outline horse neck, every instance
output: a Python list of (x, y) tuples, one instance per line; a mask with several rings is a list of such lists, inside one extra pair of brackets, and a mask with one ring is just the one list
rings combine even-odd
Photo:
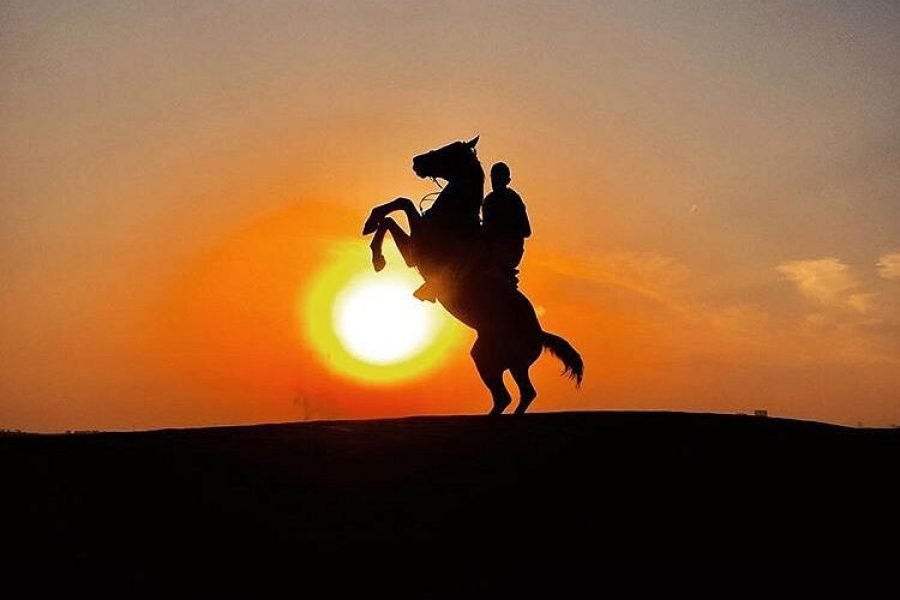
[(464, 211), (468, 201), (480, 203), (484, 195), (484, 175), (479, 165), (476, 169), (472, 169), (461, 175), (451, 178), (438, 197), (438, 201), (442, 199), (446, 202), (450, 200), (454, 200), (453, 207)]
[(477, 194), (478, 188), (472, 180), (465, 180), (455, 179), (447, 184), (438, 196), (439, 199), (463, 199)]
[(485, 176), (479, 162), (476, 159), (472, 164), (458, 179), (458, 184), (469, 192), (478, 196), (479, 200), (483, 199), (484, 191)]

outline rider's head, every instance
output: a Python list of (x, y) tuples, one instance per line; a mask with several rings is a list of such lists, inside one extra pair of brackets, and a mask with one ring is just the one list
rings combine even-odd
[(495, 190), (503, 189), (507, 187), (511, 180), (510, 169), (504, 162), (498, 162), (493, 165), (490, 172), (492, 187)]

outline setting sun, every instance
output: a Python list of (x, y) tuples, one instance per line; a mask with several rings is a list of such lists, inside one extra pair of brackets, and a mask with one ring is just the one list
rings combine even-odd
[(415, 287), (408, 278), (373, 275), (364, 276), (353, 282), (337, 298), (334, 308), (334, 325), (340, 341), (350, 353), (361, 360), (375, 364), (392, 364), (418, 354), (432, 339), (438, 323), (435, 314), (411, 295)]
[(451, 319), (440, 305), (420, 302), (413, 297), (413, 292), (423, 281), (415, 270), (406, 267), (393, 245), (386, 247), (387, 267), (377, 274), (372, 271), (367, 249), (361, 253), (355, 241), (335, 244), (326, 262), (305, 291), (298, 306), (299, 316), (304, 325), (303, 340), (311, 342), (320, 360), (330, 371), (359, 382), (387, 385), (419, 377), (430, 371), (446, 358), (448, 350), (458, 343), (463, 327)]

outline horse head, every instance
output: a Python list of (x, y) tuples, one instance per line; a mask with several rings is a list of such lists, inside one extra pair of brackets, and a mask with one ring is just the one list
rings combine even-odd
[(414, 157), (412, 167), (415, 174), (421, 178), (440, 178), (449, 181), (465, 175), (477, 167), (480, 172), (480, 164), (477, 159), (475, 148), (479, 139), (479, 135), (467, 142), (457, 141)]

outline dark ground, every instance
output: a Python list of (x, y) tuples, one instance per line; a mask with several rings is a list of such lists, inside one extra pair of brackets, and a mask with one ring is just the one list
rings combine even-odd
[(8, 570), (111, 572), (137, 580), (205, 568), (218, 570), (288, 564), (301, 571), (330, 560), (411, 556), (426, 560), (448, 554), (476, 562), (494, 556), (532, 566), (569, 552), (596, 562), (741, 565), (750, 569), (838, 559), (895, 563), (900, 500), (896, 482), (900, 459), (900, 430), (853, 429), (805, 421), (711, 414), (594, 412), (590, 413), (548, 413), (496, 419), (479, 416), (326, 422), (143, 432), (0, 437), (0, 469), (3, 475), (4, 567)]

